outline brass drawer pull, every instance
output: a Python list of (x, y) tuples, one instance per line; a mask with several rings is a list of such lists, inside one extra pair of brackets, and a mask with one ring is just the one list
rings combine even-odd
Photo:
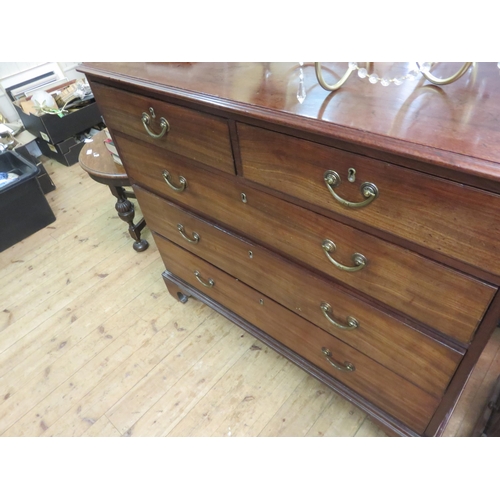
[(197, 269), (194, 273), (194, 276), (195, 274), (197, 280), (204, 286), (210, 288), (214, 286), (215, 284), (214, 280), (210, 279), (206, 283), (200, 276), (199, 270), (198, 272)]
[(198, 243), (200, 239), (199, 235), (195, 232), (192, 233), (192, 238), (194, 239), (190, 239), (185, 233), (184, 227), (181, 223), (177, 224), (177, 228), (183, 238), (190, 243), (194, 244)]
[(336, 261), (331, 257), (330, 253), (335, 251), (336, 247), (334, 243), (330, 240), (327, 239), (322, 242), (322, 248), (325, 253), (327, 257), (338, 269), (349, 272), (355, 272), (360, 270), (364, 268), (367, 264), (367, 259), (362, 254), (356, 253), (352, 254), (352, 259), (355, 265), (357, 266), (353, 267), (346, 266)]
[(179, 176), (179, 179), (180, 187), (175, 186), (171, 181), (170, 178), (170, 174), (167, 170), (163, 170), (162, 174), (165, 181), (171, 189), (172, 189), (177, 192), (182, 192), (186, 189), (187, 185), (187, 181), (186, 180), (183, 176)]
[(368, 205), (377, 198), (379, 192), (377, 187), (373, 183), (367, 182), (361, 183), (360, 190), (365, 199), (363, 202), (350, 202), (342, 198), (335, 193), (334, 188), (340, 185), (341, 181), (340, 175), (336, 172), (332, 170), (327, 170), (324, 175), (324, 180), (328, 189), (336, 201), (349, 208), (360, 208)]
[(347, 317), (347, 325), (340, 324), (331, 317), (330, 314), (332, 311), (331, 305), (325, 302), (322, 302), (320, 307), (324, 315), (327, 319), (330, 322), (336, 327), (340, 329), (347, 330), (352, 330), (358, 328), (359, 322), (354, 318), (350, 316)]
[(330, 350), (324, 347), (323, 346), (322, 351), (322, 352), (325, 357), (330, 364), (335, 368), (341, 371), (346, 371), (351, 372), (355, 371), (355, 367), (352, 363), (348, 362), (347, 361), (342, 364), (336, 362), (331, 359), (331, 354)]
[[(151, 121), (151, 117), (146, 112), (142, 112), (142, 122), (148, 134), (153, 138), (158, 139), (164, 136), (166, 132), (168, 132), (170, 128), (168, 121), (163, 117), (160, 118), (161, 133), (155, 134), (149, 127)], [(150, 107), (150, 113), (154, 116), (154, 110)]]

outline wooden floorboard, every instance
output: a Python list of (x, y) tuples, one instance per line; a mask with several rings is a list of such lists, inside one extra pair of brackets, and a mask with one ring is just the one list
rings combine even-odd
[[(182, 305), (168, 294), (161, 277), (164, 268), (149, 230), (143, 232), (151, 247), (143, 253), (135, 253), (126, 226), (114, 211), (114, 200), (107, 187), (94, 182), (77, 165), (66, 167), (48, 159), (44, 164), (57, 189), (46, 196), (57, 218), (54, 223), (0, 254), (0, 436), (75, 436), (98, 437), (138, 436), (199, 436), (382, 437), (384, 433), (366, 414), (226, 319), (193, 299)], [(473, 374), (446, 431), (449, 436), (469, 435), (486, 401), (500, 368), (500, 334), (497, 330)]]

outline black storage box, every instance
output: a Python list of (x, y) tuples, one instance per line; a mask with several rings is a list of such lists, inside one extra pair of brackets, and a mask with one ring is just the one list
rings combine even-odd
[(42, 191), (37, 179), (39, 172), (38, 168), (28, 162), (21, 156), (13, 151), (6, 151), (0, 155), (0, 172), (5, 173), (11, 172), (18, 175), (18, 178), (6, 184), (0, 186), (0, 215), (1, 219), (0, 234), (0, 252), (19, 242), (55, 221), (55, 216)]
[(62, 117), (57, 115), (45, 114), (38, 116), (25, 112), (18, 101), (15, 101), (16, 109), (26, 129), (34, 135), (54, 145), (93, 127), (102, 122), (101, 114), (95, 101)]
[(48, 143), (38, 137), (36, 140), (42, 154), (57, 161), (62, 164), (69, 166), (73, 165), (78, 162), (79, 154), (85, 143), (84, 140), (76, 137), (71, 137), (57, 144)]
[[(15, 152), (17, 153), (30, 163), (34, 165), (38, 168), (40, 173), (38, 174), (37, 178), (43, 193), (46, 195), (50, 192), (56, 189), (56, 187), (42, 163), (38, 158), (42, 155), (37, 145), (36, 140), (34, 140), (25, 145), (16, 147)], [(35, 148), (38, 152), (37, 156), (33, 156), (32, 152)]]

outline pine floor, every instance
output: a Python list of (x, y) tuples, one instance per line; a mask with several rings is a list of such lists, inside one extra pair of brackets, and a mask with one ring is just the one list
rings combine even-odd
[[(0, 436), (354, 436), (386, 436), (383, 432), (361, 411), (214, 311), (191, 298), (184, 306), (169, 296), (161, 278), (163, 266), (149, 231), (144, 233), (151, 246), (145, 253), (134, 252), (125, 224), (116, 215), (113, 198), (107, 187), (93, 182), (77, 165), (66, 167), (48, 159), (44, 164), (58, 189), (46, 195), (57, 219), (55, 223), (0, 254)], [(482, 357), (446, 430), (448, 436), (469, 436), (500, 370), (500, 332), (496, 331)]]

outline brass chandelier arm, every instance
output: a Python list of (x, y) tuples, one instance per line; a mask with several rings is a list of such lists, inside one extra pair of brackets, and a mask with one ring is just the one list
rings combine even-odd
[(473, 62), (466, 62), (457, 73), (447, 78), (438, 78), (432, 75), (430, 71), (422, 70), (419, 63), (417, 62), (419, 69), (426, 79), (432, 83), (439, 85), (444, 85), (449, 84), (454, 82), (464, 75), (468, 69), (472, 66)]
[(346, 72), (340, 80), (336, 83), (332, 85), (327, 83), (324, 79), (323, 76), (321, 64), (320, 62), (315, 62), (315, 70), (317, 79), (320, 84), (325, 90), (332, 91), (339, 89), (347, 80), (351, 74), (354, 70), (349, 67)]
[[(469, 69), (474, 63), (472, 62), (466, 62), (456, 73), (449, 77), (445, 78), (439, 78), (433, 75), (430, 70), (423, 68), (420, 63), (416, 62), (417, 65), (421, 74), (430, 82), (436, 85), (446, 85), (454, 82), (461, 78)], [(317, 79), (322, 88), (328, 91), (337, 91), (347, 80), (352, 72), (356, 70), (356, 63), (349, 63), (349, 66), (345, 73), (336, 83), (332, 84), (327, 83), (324, 78), (321, 63), (319, 62), (314, 62)], [(367, 70), (371, 67), (372, 63), (366, 63)], [(379, 77), (376, 78), (380, 81), (383, 81)]]

